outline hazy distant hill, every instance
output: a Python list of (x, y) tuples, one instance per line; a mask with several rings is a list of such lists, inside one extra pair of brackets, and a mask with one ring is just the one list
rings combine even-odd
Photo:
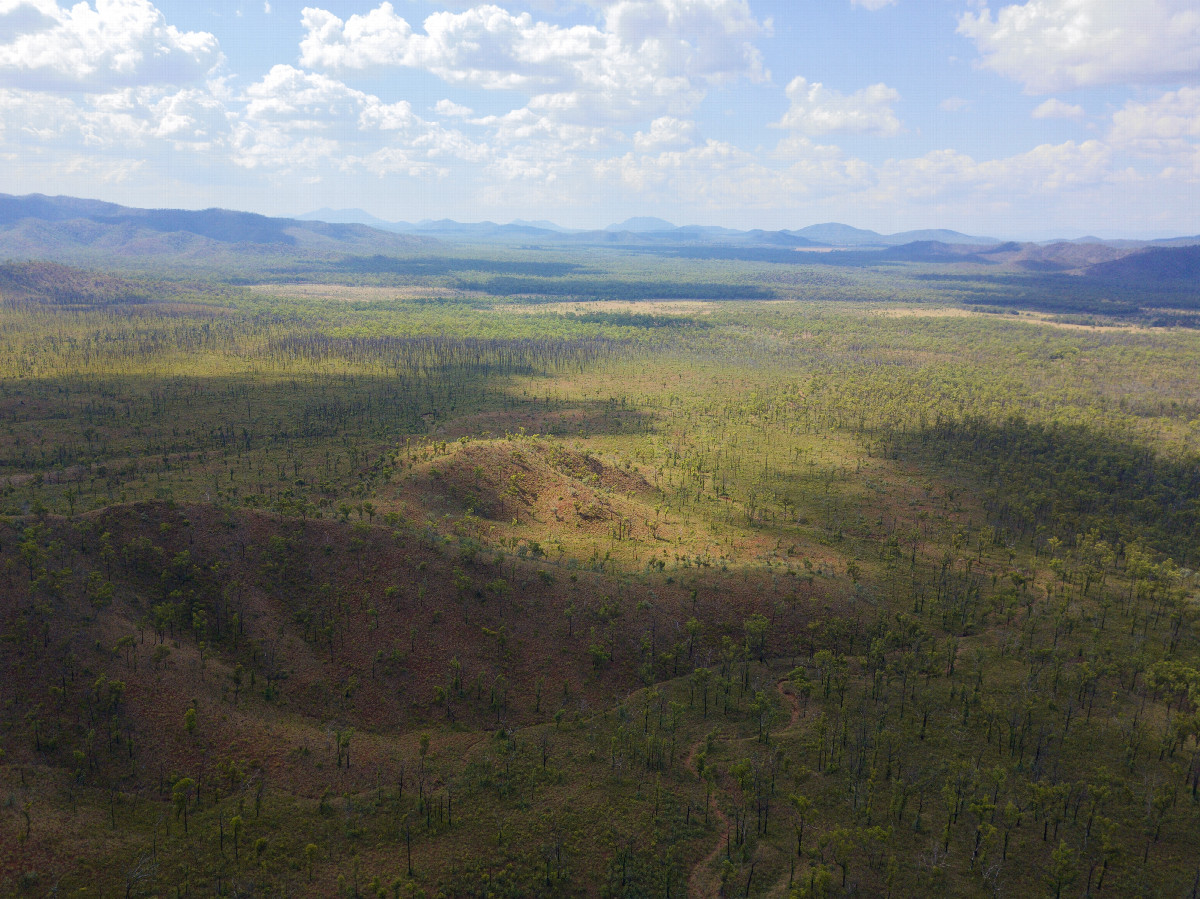
[(1014, 245), (1006, 244), (996, 248), (981, 251), (980, 256), (991, 257), (1030, 271), (1068, 271), (1118, 259), (1128, 254), (1129, 250), (1100, 243), (1076, 243), (1063, 241), (1047, 245), (1027, 244)]
[(989, 247), (974, 247), (959, 245), (953, 247), (943, 246), (952, 253), (958, 252), (962, 260), (1007, 267), (1032, 272), (1065, 272), (1082, 270), (1092, 265), (1121, 258), (1132, 251), (1100, 243), (1079, 243), (1062, 241), (1048, 244), (1008, 242)]
[(1090, 277), (1103, 279), (1133, 287), (1178, 289), (1185, 288), (1194, 293), (1200, 293), (1200, 245), (1177, 247), (1151, 247), (1128, 254), (1121, 258), (1093, 265), (1085, 273)]
[(603, 230), (614, 232), (658, 232), (675, 230), (677, 226), (660, 218), (652, 217), (632, 217), (623, 222), (609, 225)]
[(315, 211), (296, 216), (296, 220), (346, 224), (362, 224), (385, 231), (403, 231), (410, 230), (413, 226), (407, 222), (390, 222), (372, 215), (361, 209), (356, 208), (346, 209), (334, 209), (326, 207)]
[(823, 223), (787, 232), (793, 235), (833, 246), (853, 247), (860, 246), (883, 246), (883, 236), (877, 232), (853, 227), (839, 223)]
[(540, 243), (565, 243), (579, 245), (627, 245), (632, 247), (677, 245), (681, 247), (792, 247), (796, 248), (833, 247), (861, 249), (895, 247), (922, 241), (975, 247), (999, 244), (999, 240), (940, 229), (911, 231), (887, 235), (838, 223), (826, 223), (795, 230), (735, 229), (717, 226), (677, 225), (657, 217), (634, 217), (601, 229), (585, 230), (566, 229), (550, 221), (514, 221), (506, 225), (488, 221), (465, 223), (449, 219), (408, 222), (386, 222), (360, 209), (322, 209), (299, 216), (304, 221), (355, 222), (394, 232), (431, 235), (444, 239), (489, 242), (526, 242), (534, 238)]
[(861, 229), (839, 223), (825, 223), (787, 232), (817, 242), (839, 247), (875, 247), (898, 246), (919, 242), (935, 242), (943, 244), (990, 245), (1001, 243), (994, 238), (973, 236), (950, 230), (940, 229), (915, 230), (886, 235), (871, 230)]
[(518, 227), (529, 227), (563, 233), (568, 233), (571, 229), (564, 228), (551, 221), (545, 220), (537, 220), (529, 221), (518, 219), (509, 224)]
[(0, 195), (0, 256), (11, 258), (39, 258), (72, 261), (114, 257), (126, 260), (169, 257), (200, 262), (229, 257), (331, 258), (340, 256), (403, 251), (432, 244), (427, 238), (386, 233), (365, 225), (273, 218), (251, 213), (217, 209), (195, 210), (130, 208), (103, 202), (65, 197)]
[[(1198, 238), (1177, 238), (1153, 242), (1081, 240), (1040, 243), (1006, 242), (939, 229), (883, 234), (838, 223), (824, 223), (797, 230), (741, 230), (712, 226), (676, 226), (659, 218), (639, 217), (593, 231), (569, 231), (547, 221), (461, 223), (456, 221), (385, 222), (360, 209), (321, 209), (294, 220), (228, 210), (137, 209), (94, 200), (36, 195), (20, 197), (0, 194), (0, 259), (39, 259), (82, 264), (119, 261), (123, 264), (169, 261), (173, 264), (286, 265), (302, 260), (328, 261), (354, 257), (395, 257), (448, 242), (570, 248), (602, 247), (689, 258), (732, 259), (777, 263), (861, 266), (895, 263), (978, 265), (997, 272), (1075, 273), (1133, 288), (1158, 286), (1193, 291), (1200, 274)], [(833, 250), (827, 253), (807, 253), (803, 250)]]
[(1200, 245), (1200, 234), (1191, 236), (1168, 238), (1149, 241), (1150, 246), (1163, 247), (1192, 247)]
[(981, 257), (976, 246), (953, 244), (947, 242), (934, 240), (919, 240), (887, 248), (878, 252), (878, 256), (882, 258), (910, 261), (948, 262), (955, 261), (980, 261)]
[[(703, 255), (698, 248), (830, 248), (867, 251), (911, 247), (890, 257), (926, 261), (962, 261), (961, 254), (983, 253), (986, 258), (977, 261), (994, 264), (1008, 264), (1025, 270), (1066, 271), (1117, 258), (1128, 252), (1153, 246), (1178, 247), (1200, 245), (1200, 236), (1148, 240), (1104, 239), (1092, 236), (1067, 239), (1017, 243), (944, 229), (921, 229), (888, 234), (835, 222), (822, 223), (792, 230), (736, 229), (718, 226), (686, 225), (680, 227), (657, 217), (636, 217), (598, 229), (586, 230), (564, 228), (549, 220), (515, 220), (507, 225), (488, 221), (465, 223), (449, 219), (387, 222), (361, 209), (322, 209), (300, 215), (298, 220), (365, 224), (381, 230), (477, 243), (558, 244), (620, 246), (641, 249), (655, 246), (687, 248), (687, 256)], [(785, 255), (773, 261), (792, 261)], [(745, 253), (732, 253), (740, 259)]]

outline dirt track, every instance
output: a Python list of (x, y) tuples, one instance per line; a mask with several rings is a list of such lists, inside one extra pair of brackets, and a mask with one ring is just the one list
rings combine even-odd
[[(712, 811), (720, 827), (720, 836), (709, 853), (694, 866), (689, 877), (687, 895), (693, 899), (705, 899), (721, 896), (721, 887), (712, 869), (713, 864), (730, 838), (730, 822), (719, 806), (714, 804)], [(797, 723), (801, 714), (800, 704), (796, 696), (786, 688), (790, 683), (786, 678), (778, 681), (776, 687), (790, 707), (790, 717), (788, 723), (779, 729), (789, 729)], [(696, 756), (705, 739), (701, 738), (692, 745), (685, 761), (685, 766), (699, 777), (700, 773), (696, 768)]]

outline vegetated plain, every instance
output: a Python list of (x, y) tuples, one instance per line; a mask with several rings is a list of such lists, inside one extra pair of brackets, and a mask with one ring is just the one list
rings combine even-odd
[(406, 255), (201, 266), (100, 272), (45, 263), (8, 263), (0, 273), (0, 890), (27, 895), (659, 896), (1194, 895), (1200, 883), (1200, 579), (1200, 333), (1194, 325), (1194, 296), (1132, 284), (911, 263), (841, 266), (606, 250), (420, 249)]

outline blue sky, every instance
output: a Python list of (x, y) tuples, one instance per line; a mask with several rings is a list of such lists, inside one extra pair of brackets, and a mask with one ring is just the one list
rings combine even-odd
[(1002, 237), (1157, 236), (1200, 233), (1200, 0), (791, 0), (498, 0), (491, 4), (456, 0), (306, 0), (0, 0), (0, 192), (72, 194), (143, 206), (225, 206), (287, 216), (322, 207), (358, 207), (385, 219), (550, 219), (571, 227), (594, 227), (635, 215), (737, 227), (792, 228), (833, 220), (884, 231), (938, 226)]

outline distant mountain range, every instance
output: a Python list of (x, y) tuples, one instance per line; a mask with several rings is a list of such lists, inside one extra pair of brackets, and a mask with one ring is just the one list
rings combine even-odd
[(1151, 241), (1103, 239), (1091, 236), (1066, 240), (1034, 242), (1005, 241), (942, 229), (915, 230), (888, 234), (832, 222), (791, 230), (740, 230), (711, 226), (677, 226), (660, 218), (638, 217), (592, 231), (568, 230), (548, 221), (519, 221), (505, 225), (489, 222), (466, 224), (451, 220), (383, 223), (361, 210), (322, 210), (301, 218), (329, 217), (333, 221), (360, 221), (400, 232), (445, 239), (551, 246), (602, 246), (661, 253), (688, 258), (731, 259), (783, 263), (821, 263), (831, 265), (873, 265), (903, 263), (955, 264), (979, 271), (1081, 275), (1092, 281), (1130, 288), (1200, 292), (1200, 236), (1170, 238)]
[(974, 236), (948, 230), (919, 230), (887, 235), (838, 223), (819, 224), (796, 230), (741, 230), (712, 226), (679, 226), (657, 217), (635, 217), (594, 230), (567, 229), (545, 220), (529, 221), (518, 220), (508, 224), (491, 222), (463, 223), (448, 219), (415, 222), (386, 222), (360, 209), (323, 209), (297, 216), (298, 220), (337, 223), (358, 223), (399, 233), (421, 234), (447, 238), (526, 242), (534, 238), (549, 242), (613, 245), (618, 243), (652, 245), (674, 244), (814, 248), (883, 247), (896, 246), (916, 241), (938, 241), (949, 244), (992, 245), (1001, 242), (993, 238)]
[(528, 249), (608, 248), (683, 258), (845, 266), (881, 266), (901, 264), (953, 265), (965, 272), (1070, 274), (1125, 288), (1200, 292), (1200, 236), (1153, 241), (1115, 241), (1090, 238), (1040, 243), (1003, 241), (945, 230), (919, 230), (886, 235), (837, 223), (825, 223), (794, 230), (740, 230), (709, 226), (678, 226), (658, 218), (633, 218), (600, 230), (572, 231), (546, 221), (460, 223), (449, 219), (414, 223), (385, 222), (357, 209), (322, 209), (293, 220), (227, 210), (140, 209), (70, 197), (0, 195), (0, 258), (93, 263), (100, 262), (245, 265), (252, 264), (287, 265), (301, 260), (321, 262), (368, 258), (376, 260), (435, 253), (447, 242), (503, 245)]
[(332, 223), (268, 217), (252, 213), (224, 210), (137, 209), (93, 200), (38, 195), (16, 196), (0, 194), (0, 256), (7, 258), (36, 258), (74, 261), (118, 258), (124, 261), (166, 258), (204, 262), (241, 256), (292, 258), (341, 258), (349, 254), (370, 254), (405, 251), (434, 244), (429, 239), (414, 235), (390, 234), (359, 223)]
[[(741, 230), (715, 226), (677, 225), (657, 217), (635, 217), (596, 230), (567, 229), (547, 220), (530, 221), (518, 220), (505, 225), (489, 221), (464, 223), (449, 219), (386, 222), (360, 209), (324, 209), (298, 216), (298, 220), (362, 224), (388, 231), (470, 241), (517, 243), (537, 242), (612, 246), (620, 244), (632, 246), (707, 246), (815, 249), (883, 249), (917, 243), (969, 247), (1061, 247), (1050, 253), (1053, 258), (1068, 255), (1061, 245), (1073, 244), (1130, 251), (1152, 246), (1173, 247), (1200, 245), (1200, 235), (1153, 240), (1106, 239), (1090, 236), (1015, 244), (992, 237), (966, 234), (947, 229), (920, 229), (887, 234), (834, 222), (810, 225), (802, 228), (770, 231), (761, 229)], [(1029, 261), (1034, 261), (1039, 253), (1028, 250)]]

